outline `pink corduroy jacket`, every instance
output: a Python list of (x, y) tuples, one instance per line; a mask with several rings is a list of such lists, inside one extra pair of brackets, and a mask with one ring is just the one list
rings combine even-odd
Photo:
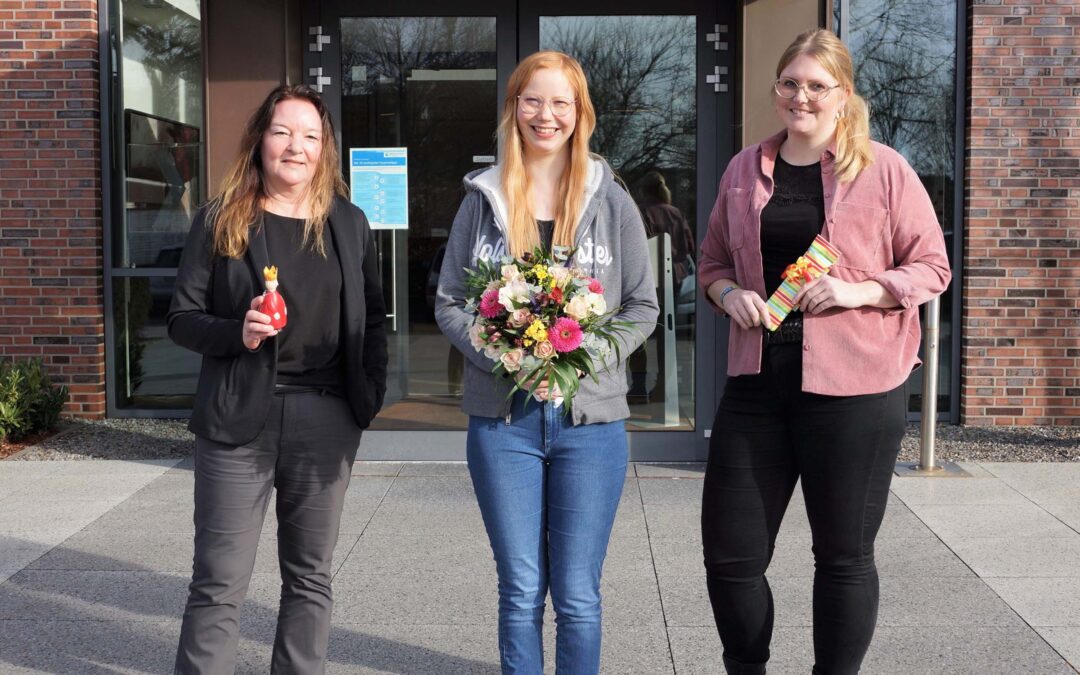
[[(829, 274), (847, 282), (877, 281), (897, 299), (901, 306), (886, 310), (869, 307), (850, 309), (835, 308), (804, 316), (802, 391), (826, 395), (859, 395), (888, 391), (902, 384), (919, 362), (918, 353), (921, 336), (918, 306), (944, 291), (950, 281), (951, 273), (942, 231), (928, 195), (914, 170), (894, 149), (873, 142), (874, 161), (851, 182), (841, 184), (835, 179), (833, 151), (826, 151), (820, 159), (826, 215), (822, 235), (842, 252)], [(731, 160), (722, 178), (701, 251), (698, 281), (704, 292), (716, 280), (728, 278), (766, 298), (760, 244), (760, 216), (773, 192), (773, 170), (785, 130), (759, 144), (745, 148)], [(762, 328), (743, 329), (731, 321), (727, 372), (729, 376), (761, 373)]]

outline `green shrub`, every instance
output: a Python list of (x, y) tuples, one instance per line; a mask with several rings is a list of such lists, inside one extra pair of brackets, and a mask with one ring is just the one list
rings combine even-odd
[(67, 386), (56, 386), (47, 378), (40, 358), (31, 361), (0, 364), (0, 439), (16, 441), (28, 435), (52, 429), (58, 423), (60, 414), (68, 398)]

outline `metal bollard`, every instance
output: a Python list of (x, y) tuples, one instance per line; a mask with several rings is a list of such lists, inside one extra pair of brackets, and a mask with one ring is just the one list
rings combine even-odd
[(922, 406), (922, 415), (920, 427), (920, 462), (911, 464), (898, 464), (895, 471), (898, 477), (969, 477), (971, 475), (953, 462), (937, 463), (935, 459), (935, 435), (936, 431), (939, 355), (940, 301), (936, 296), (926, 304), (926, 312), (924, 326), (924, 356)]
[(937, 415), (937, 405), (940, 329), (940, 297), (935, 297), (926, 303), (925, 327), (924, 331), (925, 361), (923, 369), (922, 412), (920, 428), (920, 462), (915, 469), (921, 472), (932, 472), (942, 470), (935, 463), (935, 439)]

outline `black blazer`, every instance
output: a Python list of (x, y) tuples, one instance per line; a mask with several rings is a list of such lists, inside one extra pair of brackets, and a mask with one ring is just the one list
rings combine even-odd
[[(265, 236), (261, 227), (252, 227), (247, 253), (238, 260), (212, 255), (212, 232), (203, 207), (196, 216), (184, 247), (168, 317), (168, 334), (176, 344), (204, 355), (189, 429), (198, 436), (235, 446), (250, 442), (260, 432), (267, 416), (276, 383), (277, 341), (272, 337), (252, 352), (242, 344), (243, 317), (249, 309), (252, 298), (263, 292), (262, 268), (269, 265)], [(343, 279), (342, 340), (347, 398), (359, 427), (366, 428), (382, 406), (386, 388), (387, 341), (384, 323), (386, 314), (372, 233), (365, 215), (359, 208), (340, 197), (335, 199), (327, 224), (339, 257)]]

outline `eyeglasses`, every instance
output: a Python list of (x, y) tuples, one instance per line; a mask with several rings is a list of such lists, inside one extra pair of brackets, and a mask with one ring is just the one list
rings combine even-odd
[(817, 102), (826, 98), (832, 90), (841, 86), (841, 85), (828, 86), (821, 82), (811, 81), (804, 84), (800, 84), (795, 80), (788, 78), (779, 78), (774, 83), (774, 89), (777, 95), (786, 99), (792, 99), (796, 97), (800, 89), (804, 90), (807, 100), (813, 102)]
[(573, 99), (559, 98), (545, 99), (541, 97), (533, 96), (522, 96), (518, 95), (517, 99), (522, 112), (530, 115), (538, 113), (546, 103), (550, 108), (552, 113), (556, 116), (561, 117), (570, 113), (576, 101)]

